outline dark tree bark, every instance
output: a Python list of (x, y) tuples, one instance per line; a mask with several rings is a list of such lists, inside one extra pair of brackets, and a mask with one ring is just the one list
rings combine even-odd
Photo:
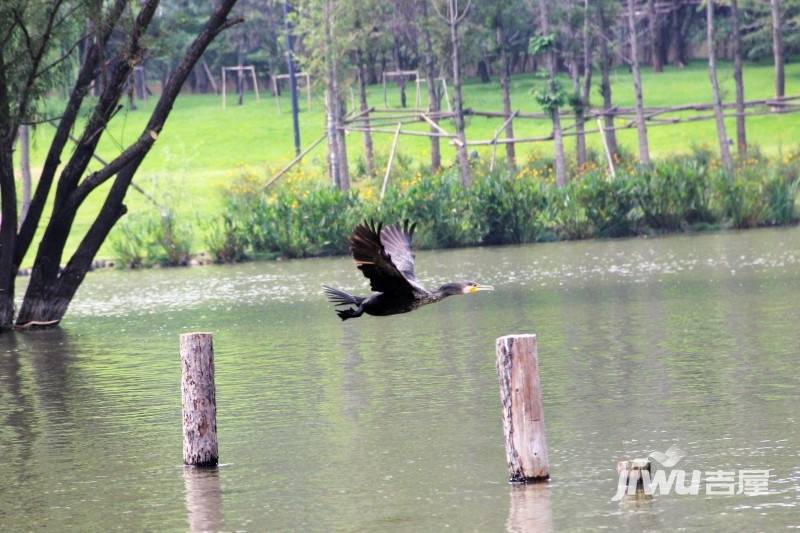
[(655, 72), (663, 72), (663, 65), (661, 53), (661, 35), (660, 26), (655, 3), (655, 0), (647, 0), (648, 25), (650, 42), (651, 61), (652, 67)]
[(734, 78), (736, 90), (736, 117), (737, 139), (737, 151), (740, 157), (745, 156), (747, 152), (747, 147), (745, 117), (743, 76), (742, 61), (742, 44), (738, 6), (738, 0), (731, 0), (731, 17), (733, 44), (733, 56)]
[(717, 74), (716, 59), (714, 19), (714, 0), (707, 0), (706, 10), (707, 18), (707, 40), (708, 52), (709, 74), (712, 90), (713, 106), (715, 115), (718, 138), (720, 149), (720, 155), (723, 166), (730, 173), (733, 169), (733, 165), (729, 148), (719, 87)]
[[(221, 0), (173, 72), (156, 105), (144, 130), (137, 140), (107, 165), (80, 181), (104, 128), (122, 94), (124, 83), (143, 51), (140, 41), (148, 26), (158, 4), (157, 0), (144, 2), (129, 32), (127, 48), (112, 58), (108, 79), (72, 156), (62, 171), (58, 182), (52, 215), (38, 248), (30, 280), (17, 321), (20, 326), (52, 324), (60, 321), (74, 295), (91, 266), (92, 260), (113, 226), (125, 212), (124, 197), (137, 169), (160, 133), (184, 82), (207, 46), (223, 30), (233, 24), (226, 17), (237, 0)], [(94, 222), (63, 270), (59, 268), (66, 241), (76, 214), (85, 199), (101, 185), (113, 177), (114, 181)], [(72, 94), (79, 101), (89, 84), (82, 83), (82, 75), (93, 76), (95, 68), (91, 66), (85, 73), (83, 68)], [(32, 219), (35, 197), (20, 234)], [(21, 259), (26, 251), (18, 246), (15, 255)], [(72, 97), (61, 123), (70, 111)], [(43, 185), (40, 178), (37, 195)], [(56, 163), (61, 152), (55, 151)], [(38, 221), (32, 222), (34, 232)]]
[(777, 98), (785, 96), (784, 51), (782, 29), (782, 21), (781, 4), (780, 0), (770, 0), (772, 28), (774, 65), (775, 87), (775, 97)]
[(694, 9), (693, 6), (684, 6), (678, 3), (677, 6), (673, 9), (671, 19), (672, 47), (675, 60), (675, 65), (681, 68), (685, 67), (688, 62), (687, 51), (687, 36), (688, 30), (691, 24), (691, 14), (688, 9)]
[[(511, 116), (512, 112), (510, 90), (510, 64), (508, 50), (502, 19), (498, 16), (495, 21), (496, 27), (496, 39), (499, 50), (500, 58), (499, 74), (502, 96), (504, 117), (508, 121), (505, 127), (505, 134), (507, 139), (514, 139), (513, 120), (508, 120)], [(510, 142), (505, 144), (507, 164), (510, 169), (516, 168), (515, 149), (515, 144)]]
[(478, 62), (477, 66), (477, 70), (481, 83), (491, 83), (491, 77), (489, 71), (488, 65), (485, 58), (481, 58)]
[[(427, 2), (421, 2), (421, 12), (424, 23), (422, 27), (422, 31), (424, 50), (424, 64), (428, 97), (429, 102), (428, 110), (434, 114), (440, 110), (440, 97), (437, 87), (436, 82), (435, 59), (429, 25), (431, 20), (428, 17)], [(441, 166), (441, 158), (439, 137), (430, 136), (431, 152), (431, 168), (432, 172), (436, 172)], [(431, 126), (431, 133), (439, 133), (435, 127)], [(434, 117), (432, 120), (438, 124), (438, 119)]]

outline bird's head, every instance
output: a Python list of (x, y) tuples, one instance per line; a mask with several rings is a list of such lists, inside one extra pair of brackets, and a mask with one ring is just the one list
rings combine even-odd
[(464, 294), (472, 294), (481, 291), (495, 290), (493, 286), (480, 284), (473, 281), (465, 281), (463, 282), (458, 282), (448, 283), (441, 286), (438, 291), (443, 296), (448, 296)]

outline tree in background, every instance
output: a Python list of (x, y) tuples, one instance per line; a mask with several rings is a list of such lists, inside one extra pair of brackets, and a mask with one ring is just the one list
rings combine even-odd
[(459, 0), (446, 0), (446, 8), (440, 11), (440, 16), (448, 26), (451, 40), (452, 71), (454, 110), (454, 118), (456, 134), (456, 147), (460, 178), (463, 185), (469, 185), (472, 180), (469, 160), (466, 143), (463, 99), (462, 92), (461, 69), (459, 50), (460, 42), (459, 28), (463, 20), (469, 13), (471, 5), (471, 0), (464, 6), (459, 4)]
[(641, 164), (646, 165), (650, 165), (650, 159), (647, 132), (645, 121), (641, 78), (638, 54), (639, 46), (637, 33), (635, 4), (634, 0), (627, 0), (627, 13), (631, 68), (634, 83), (636, 121), (638, 134), (639, 156)]
[(773, 50), (775, 79), (775, 98), (784, 97), (785, 93), (784, 52), (783, 33), (783, 16), (780, 0), (770, 0)]
[[(538, 90), (535, 94), (537, 101), (550, 116), (552, 124), (552, 134), (554, 146), (554, 163), (557, 186), (561, 187), (566, 184), (566, 166), (559, 109), (566, 101), (565, 95), (556, 77), (557, 67), (556, 35), (551, 31), (551, 7), (550, 0), (539, 0), (539, 21), (540, 35), (532, 38), (529, 46), (531, 54), (538, 55), (544, 55), (547, 65), (547, 79), (544, 88)], [(531, 11), (535, 11), (535, 5), (529, 4)]]
[[(0, 233), (0, 327), (9, 328), (14, 322), (15, 275), (41, 225), (44, 231), (36, 253), (29, 283), (16, 322), (21, 326), (54, 324), (60, 321), (91, 265), (96, 253), (112, 228), (125, 213), (125, 195), (139, 166), (157, 139), (183, 84), (202, 54), (218, 34), (236, 22), (227, 17), (237, 0), (220, 0), (188, 46), (165, 86), (145, 128), (137, 139), (106, 165), (87, 175), (87, 168), (108, 122), (116, 111), (133, 68), (145, 54), (149, 28), (159, 3), (155, 0), (144, 0), (139, 7), (124, 0), (110, 1), (105, 9), (97, 9), (97, 5), (77, 0), (11, 1), (0, 3), (0, 33), (5, 37), (0, 52)], [(18, 227), (17, 195), (12, 156), (14, 139), (20, 124), (51, 119), (57, 123), (26, 217)], [(56, 117), (40, 116), (41, 102), (54, 83), (53, 74), (76, 53), (82, 41), (84, 54), (63, 111)], [(111, 185), (99, 211), (75, 252), (61, 268), (65, 246), (78, 210), (99, 187), (110, 181)], [(80, 131), (75, 148), (68, 157), (65, 151), (72, 130)], [(55, 189), (49, 219), (43, 223), (42, 216), (54, 185)], [(93, 84), (99, 87), (96, 101), (85, 100)], [(89, 20), (91, 31), (85, 35), (79, 21)], [(86, 112), (85, 120), (78, 121), (81, 112)]]
[(738, 0), (731, 0), (731, 21), (733, 52), (733, 62), (735, 87), (736, 109), (737, 149), (738, 154), (741, 158), (747, 154), (747, 148), (745, 118), (743, 73), (742, 62), (742, 39), (740, 27), (740, 18), (738, 6)]
[(717, 73), (716, 58), (716, 51), (714, 15), (715, 5), (713, 0), (706, 0), (707, 26), (707, 40), (708, 56), (709, 74), (712, 90), (712, 100), (716, 123), (721, 159), (724, 168), (729, 172), (733, 172), (733, 164), (730, 152), (728, 139), (726, 131)]

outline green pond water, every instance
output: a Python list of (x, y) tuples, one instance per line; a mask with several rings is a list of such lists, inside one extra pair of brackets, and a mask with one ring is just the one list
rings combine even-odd
[[(89, 274), (61, 329), (0, 335), (0, 530), (285, 530), (526, 531), (616, 529), (786, 530), (800, 525), (800, 228), (627, 240), (578, 242), (417, 253), (418, 278), (430, 287), (449, 280), (471, 279), (496, 286), (496, 292), (453, 298), (405, 315), (340, 322), (320, 293), (323, 282), (364, 294), (368, 286), (348, 258), (256, 263), (220, 267)], [(537, 333), (552, 480), (547, 485), (520, 487), (508, 485), (494, 349), (495, 337), (511, 333)], [(182, 468), (178, 335), (196, 329), (215, 334), (219, 440), (222, 466), (214, 473)], [(675, 468), (706, 471), (770, 470), (766, 495), (706, 495), (657, 494), (653, 499), (616, 502), (616, 461), (667, 449), (676, 444), (687, 455)]]

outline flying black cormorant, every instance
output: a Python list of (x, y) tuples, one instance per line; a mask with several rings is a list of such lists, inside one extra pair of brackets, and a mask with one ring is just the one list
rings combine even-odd
[(446, 283), (434, 291), (428, 291), (417, 280), (414, 273), (415, 257), (411, 250), (411, 241), (416, 224), (410, 225), (407, 220), (402, 224), (394, 224), (384, 227), (373, 222), (364, 222), (356, 227), (350, 239), (350, 249), (358, 269), (370, 280), (370, 285), (374, 293), (367, 297), (355, 296), (331, 287), (324, 286), (324, 290), (331, 302), (337, 306), (350, 306), (346, 309), (336, 309), (338, 316), (343, 320), (360, 317), (364, 313), (376, 316), (385, 316), (412, 311), (424, 305), (437, 302), (448, 296), (473, 293), (486, 290), (494, 290), (491, 286), (469, 281)]

